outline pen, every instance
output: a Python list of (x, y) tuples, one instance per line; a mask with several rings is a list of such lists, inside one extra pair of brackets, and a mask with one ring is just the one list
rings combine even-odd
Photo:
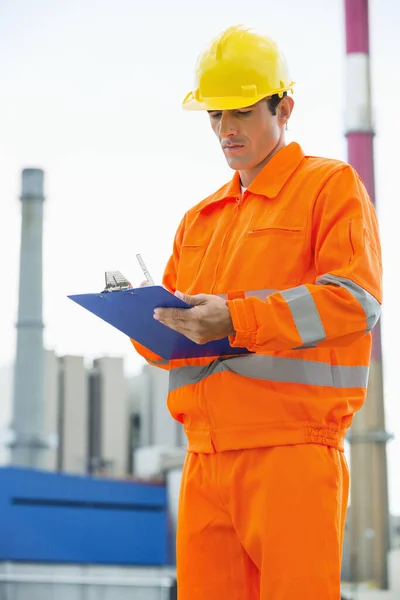
[(147, 280), (150, 285), (154, 285), (154, 282), (142, 258), (140, 254), (137, 254), (136, 257), (145, 276)]

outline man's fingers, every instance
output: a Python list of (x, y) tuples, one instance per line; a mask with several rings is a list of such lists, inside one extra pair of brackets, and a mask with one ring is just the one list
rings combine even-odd
[(165, 321), (160, 321), (163, 325), (178, 332), (183, 334), (184, 335), (188, 336), (193, 334), (192, 328), (191, 328), (184, 324), (175, 320), (163, 320)]
[(170, 327), (172, 326), (177, 327), (187, 327), (187, 323), (185, 321), (178, 318), (171, 318), (167, 317), (159, 318), (157, 319), (156, 317), (154, 318), (163, 324), (166, 325)]
[(194, 324), (189, 322), (182, 321), (177, 319), (171, 319), (165, 318), (159, 322), (169, 328), (179, 332), (186, 336), (191, 338), (197, 334), (194, 328)]
[(196, 320), (192, 318), (190, 319), (187, 318), (186, 313), (189, 312), (187, 309), (155, 309), (154, 314), (154, 318), (158, 321), (170, 328), (185, 334), (185, 336), (187, 332), (193, 332), (196, 325)]
[(192, 306), (196, 306), (204, 304), (206, 300), (207, 296), (208, 295), (202, 294), (191, 296), (183, 293), (177, 290), (174, 294), (183, 301)]
[(170, 320), (161, 321), (162, 324), (175, 331), (183, 335), (192, 341), (198, 344), (205, 344), (208, 340), (204, 338), (204, 336), (199, 333), (193, 326), (191, 327), (186, 323), (174, 320), (168, 321)]
[(170, 320), (185, 321), (190, 320), (188, 313), (190, 312), (189, 309), (169, 308), (156, 308), (154, 311), (154, 318), (157, 320), (163, 321), (167, 319)]

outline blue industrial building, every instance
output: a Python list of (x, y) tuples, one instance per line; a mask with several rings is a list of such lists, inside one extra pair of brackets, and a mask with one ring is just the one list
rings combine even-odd
[(160, 566), (171, 563), (168, 520), (167, 494), (165, 486), (145, 483), (74, 476), (28, 469), (4, 467), (0, 469), (0, 561), (89, 564)]

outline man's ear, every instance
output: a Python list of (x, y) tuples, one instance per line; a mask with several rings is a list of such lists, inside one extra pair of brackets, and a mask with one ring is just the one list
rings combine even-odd
[(293, 110), (294, 106), (294, 102), (293, 98), (289, 96), (282, 97), (282, 99), (277, 108), (277, 112), (279, 121), (281, 125), (286, 125), (289, 120)]

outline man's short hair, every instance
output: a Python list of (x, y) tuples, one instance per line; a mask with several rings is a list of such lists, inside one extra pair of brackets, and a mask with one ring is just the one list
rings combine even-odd
[(267, 98), (267, 101), (268, 107), (271, 113), (275, 116), (277, 113), (277, 108), (283, 97), (287, 96), (287, 91), (283, 92), (283, 96), (281, 97), (277, 94), (275, 94)]

